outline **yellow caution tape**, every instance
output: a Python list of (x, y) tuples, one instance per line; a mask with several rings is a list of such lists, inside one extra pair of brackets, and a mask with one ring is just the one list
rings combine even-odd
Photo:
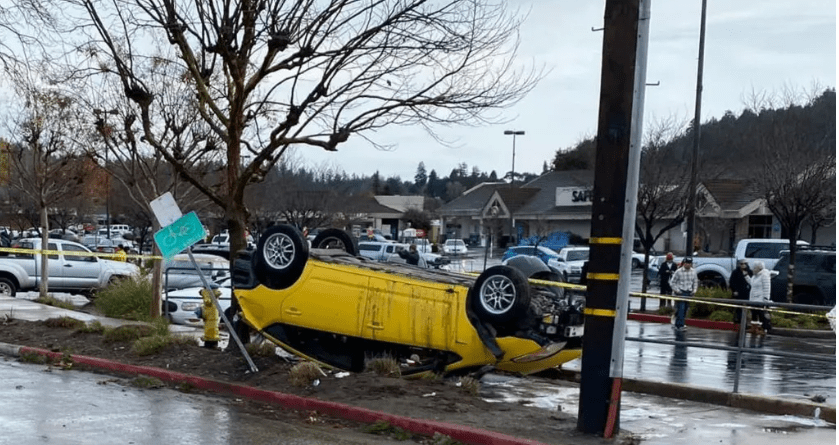
[[(56, 255), (75, 256), (88, 257), (93, 256), (108, 259), (116, 259), (119, 254), (113, 253), (85, 252), (79, 251), (62, 251), (43, 249), (28, 249), (22, 248), (0, 247), (0, 253), (14, 253), (30, 255), (39, 254)], [(133, 254), (129, 255), (126, 255), (126, 258), (141, 259), (163, 259), (163, 256), (149, 255), (140, 255)]]
[(593, 237), (589, 239), (589, 244), (599, 244), (614, 245), (618, 245), (622, 243), (622, 238), (618, 237)]

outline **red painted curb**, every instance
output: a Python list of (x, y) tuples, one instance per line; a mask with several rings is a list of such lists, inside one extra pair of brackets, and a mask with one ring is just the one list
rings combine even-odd
[[(685, 322), (686, 325), (700, 328), (736, 331), (738, 330), (738, 326), (731, 322), (706, 320), (702, 319), (686, 319)], [(670, 323), (671, 317), (667, 316), (651, 314), (633, 313), (629, 313), (627, 319), (645, 322)]]
[[(287, 408), (299, 410), (313, 410), (350, 420), (365, 423), (372, 423), (382, 421), (411, 432), (431, 437), (436, 433), (443, 434), (461, 442), (479, 445), (546, 445), (541, 442), (518, 438), (495, 432), (459, 425), (429, 420), (424, 420), (389, 414), (335, 402), (324, 401), (271, 391), (263, 390), (243, 385), (221, 382), (153, 367), (130, 365), (93, 357), (78, 355), (70, 355), (73, 362), (111, 371), (151, 376), (170, 383), (186, 383), (200, 389), (229, 394), (267, 403), (277, 404)], [(21, 346), (18, 353), (34, 353), (56, 359), (61, 359), (65, 354), (31, 347)]]

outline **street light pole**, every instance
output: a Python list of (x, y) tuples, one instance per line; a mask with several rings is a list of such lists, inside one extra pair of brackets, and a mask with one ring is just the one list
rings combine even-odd
[[(107, 239), (111, 239), (110, 224), (109, 198), (110, 196), (110, 174), (108, 170), (109, 156), (108, 137), (110, 134), (110, 130), (106, 126), (107, 114), (117, 115), (118, 113), (117, 109), (107, 110), (94, 109), (93, 111), (97, 118), (96, 126), (102, 135), (105, 143), (105, 169), (107, 174), (106, 177), (106, 221)], [(100, 115), (105, 114), (105, 120)]]
[(525, 135), (525, 131), (509, 130), (505, 130), (504, 133), (506, 135), (512, 135), (513, 137), (512, 163), (511, 178), (511, 187), (513, 186), (515, 177), (515, 143), (517, 135)]
[[(515, 146), (516, 136), (521, 135), (525, 135), (525, 131), (517, 130), (504, 130), (504, 135), (513, 135), (512, 166), (510, 188), (514, 188), (515, 174)], [(515, 232), (515, 228), (512, 209), (509, 211), (510, 223), (510, 241), (513, 241)], [(509, 209), (509, 202), (508, 207)]]

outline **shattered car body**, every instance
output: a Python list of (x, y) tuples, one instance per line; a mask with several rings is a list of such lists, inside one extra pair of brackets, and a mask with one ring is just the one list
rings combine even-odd
[(438, 270), (428, 270), (399, 264), (381, 263), (355, 256), (355, 241), (348, 233), (335, 229), (324, 230), (313, 242), (311, 250), (300, 232), (292, 226), (273, 226), (261, 237), (256, 250), (240, 252), (234, 262), (233, 283), (242, 321), (286, 350), (330, 366), (351, 371), (362, 371), (368, 358), (382, 356), (395, 357), (403, 366), (403, 373), (471, 371), (491, 364), (501, 370), (525, 374), (555, 367), (580, 356), (584, 298), (569, 296), (546, 281), (527, 279), (517, 268), (506, 266), (491, 267), (477, 277)]

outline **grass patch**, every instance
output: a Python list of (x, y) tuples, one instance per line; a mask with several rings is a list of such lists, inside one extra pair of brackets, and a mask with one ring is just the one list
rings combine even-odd
[(480, 386), (481, 386), (480, 381), (472, 377), (466, 376), (462, 376), (457, 383), (457, 386), (461, 388), (461, 390), (472, 396), (479, 396)]
[(296, 386), (308, 386), (315, 380), (325, 376), (325, 375), (318, 365), (314, 362), (304, 361), (293, 366), (289, 372), (289, 382)]
[(190, 337), (165, 335), (167, 336), (153, 335), (152, 336), (144, 337), (137, 339), (132, 346), (132, 351), (141, 356), (146, 356), (154, 354), (168, 347), (175, 345), (195, 345), (195, 340)]
[(149, 389), (156, 389), (165, 387), (165, 384), (159, 379), (154, 377), (139, 375), (130, 381), (130, 385), (138, 388)]
[(370, 371), (380, 376), (393, 377), (401, 377), (401, 370), (398, 361), (391, 357), (375, 357), (367, 360), (365, 363), (365, 370)]
[(88, 323), (81, 327), (76, 330), (77, 333), (88, 334), (104, 334), (105, 330), (106, 330), (105, 326), (101, 324), (100, 320), (95, 320)]
[(105, 343), (130, 342), (152, 335), (153, 330), (151, 326), (143, 325), (125, 325), (112, 328), (105, 328), (103, 335), (103, 340)]
[(264, 342), (254, 343), (249, 343), (245, 344), (245, 348), (247, 352), (250, 356), (267, 357), (271, 357), (276, 356), (276, 346), (275, 344), (265, 341)]
[(94, 302), (95, 307), (105, 315), (109, 317), (143, 321), (152, 321), (151, 312), (151, 307), (153, 303), (153, 292), (151, 280), (132, 277), (113, 283), (106, 288), (98, 292)]
[(33, 301), (38, 303), (60, 308), (72, 310), (76, 309), (72, 303), (55, 298), (54, 296), (49, 295), (45, 297), (40, 297)]
[(85, 322), (77, 319), (65, 316), (50, 318), (44, 321), (44, 325), (53, 328), (79, 329), (85, 326)]
[(390, 437), (396, 440), (404, 441), (412, 438), (412, 433), (409, 432), (403, 429), (392, 425), (385, 421), (380, 420), (370, 425), (366, 426), (361, 429), (364, 433), (386, 436)]
[(453, 439), (450, 436), (444, 435), (436, 431), (431, 440), (430, 445), (463, 445), (463, 443)]
[(19, 362), (34, 364), (45, 364), (48, 362), (48, 358), (46, 356), (33, 352), (25, 352), (19, 355)]

